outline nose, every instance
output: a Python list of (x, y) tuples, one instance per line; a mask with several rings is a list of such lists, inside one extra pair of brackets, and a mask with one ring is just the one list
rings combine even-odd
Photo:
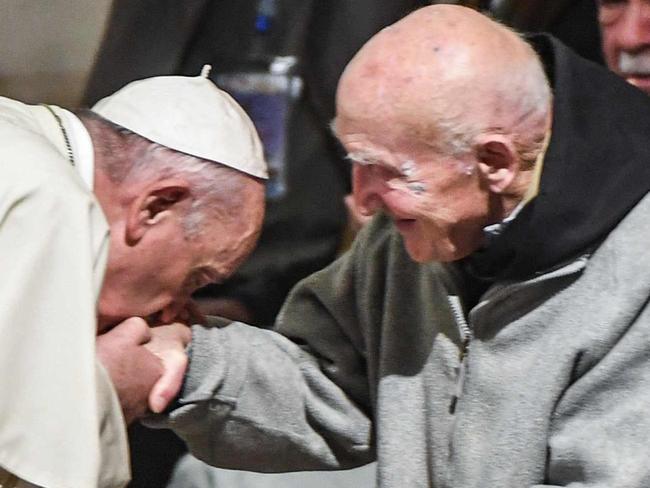
[(373, 214), (383, 207), (383, 201), (382, 196), (386, 189), (384, 181), (375, 174), (371, 165), (354, 164), (352, 172), (352, 191), (355, 203), (361, 214), (365, 216), (369, 216)]
[(631, 0), (623, 13), (622, 17), (616, 27), (618, 35), (618, 41), (620, 49), (631, 52), (634, 52), (646, 48), (650, 45), (650, 1), (646, 0)]

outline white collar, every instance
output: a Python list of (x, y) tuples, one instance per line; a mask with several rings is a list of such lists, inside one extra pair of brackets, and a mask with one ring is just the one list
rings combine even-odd
[(500, 235), (507, 226), (513, 221), (514, 221), (527, 202), (522, 200), (515, 208), (506, 218), (501, 221), (494, 224), (489, 225), (483, 228), (484, 234), (488, 240), (492, 239)]

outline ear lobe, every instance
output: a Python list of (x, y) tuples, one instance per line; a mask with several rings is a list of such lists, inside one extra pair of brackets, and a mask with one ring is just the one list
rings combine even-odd
[(515, 149), (511, 141), (507, 137), (500, 135), (492, 135), (486, 136), (483, 141), (479, 142), (477, 151), (478, 167), (480, 175), (491, 192), (499, 194), (506, 192), (515, 178), (518, 171), (519, 160)]
[(179, 212), (180, 203), (185, 201), (190, 196), (189, 184), (181, 179), (159, 181), (144, 189), (141, 195), (134, 199), (129, 208), (126, 225), (126, 240), (129, 245), (135, 245), (144, 236), (148, 229), (160, 222), (172, 212)]

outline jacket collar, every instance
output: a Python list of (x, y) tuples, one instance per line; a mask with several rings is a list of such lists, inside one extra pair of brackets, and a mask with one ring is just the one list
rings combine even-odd
[(524, 279), (553, 269), (596, 246), (640, 200), (650, 189), (650, 98), (615, 75), (596, 64), (579, 57), (561, 43), (548, 35), (535, 35), (528, 38), (542, 60), (554, 91), (552, 135), (546, 155), (538, 195), (523, 208), (515, 220), (485, 248), (465, 260), (471, 274), (491, 279)]

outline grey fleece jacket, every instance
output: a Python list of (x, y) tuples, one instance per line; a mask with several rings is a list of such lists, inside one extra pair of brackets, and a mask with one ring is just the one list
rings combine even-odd
[[(459, 276), (454, 265), (420, 265), (408, 259), (400, 238), (385, 219), (378, 218), (359, 236), (352, 250), (329, 267), (302, 282), (293, 292), (279, 318), (278, 333), (238, 324), (217, 328), (194, 327), (190, 367), (180, 401), (169, 415), (152, 423), (173, 428), (188, 444), (194, 455), (216, 466), (263, 471), (345, 468), (378, 459), (378, 487), (492, 488), (571, 487), (643, 488), (650, 486), (650, 313), (647, 304), (650, 293), (650, 197), (645, 197), (590, 256), (585, 255), (553, 271), (522, 282), (496, 283), (470, 312), (459, 309)], [(465, 361), (464, 381), (459, 381), (460, 350), (467, 324), (472, 336)]]

